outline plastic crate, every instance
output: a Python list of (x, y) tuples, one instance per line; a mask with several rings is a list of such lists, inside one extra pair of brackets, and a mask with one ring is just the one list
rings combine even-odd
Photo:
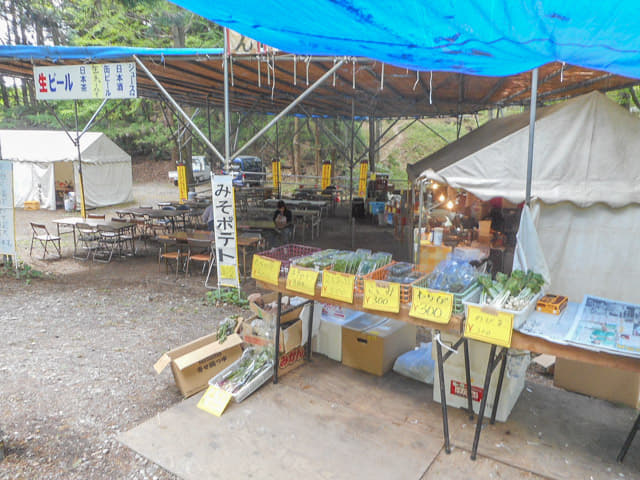
[[(482, 286), (474, 280), (463, 292), (452, 293), (454, 301), (453, 306), (453, 314), (460, 314), (464, 313), (464, 302), (476, 303), (479, 301), (482, 291)], [(425, 277), (414, 284), (414, 286), (425, 288), (429, 288), (427, 284), (427, 278)], [(430, 289), (436, 291), (443, 291), (436, 289)], [(444, 292), (448, 294), (453, 292)]]
[(259, 253), (259, 255), (281, 261), (281, 268), (280, 273), (286, 275), (288, 271), (292, 259), (309, 255), (321, 250), (320, 248), (294, 244), (288, 244), (265, 251)]
[[(366, 275), (356, 277), (355, 288), (356, 293), (360, 294), (364, 294), (364, 280), (377, 280), (386, 281), (389, 275), (388, 268), (397, 263), (398, 262), (392, 261), (392, 262)], [(412, 296), (412, 287), (418, 283), (425, 280), (427, 274), (422, 271), (423, 275), (410, 284), (400, 284), (400, 302), (405, 304), (411, 302)], [(413, 265), (411, 273), (420, 271), (417, 265)]]

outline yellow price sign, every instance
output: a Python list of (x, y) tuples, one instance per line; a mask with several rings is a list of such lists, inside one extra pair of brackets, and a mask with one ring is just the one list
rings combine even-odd
[(207, 412), (219, 417), (222, 415), (232, 397), (232, 394), (216, 386), (209, 386), (202, 398), (198, 401), (197, 407)]
[(339, 272), (324, 271), (323, 275), (321, 295), (324, 297), (347, 303), (353, 303), (353, 299), (355, 282), (355, 276)]
[(364, 280), (364, 292), (363, 307), (369, 309), (387, 312), (399, 313), (400, 307), (400, 283), (371, 280)]
[(412, 287), (412, 303), (409, 315), (413, 317), (437, 323), (445, 324), (449, 323), (453, 310), (454, 295), (450, 293), (434, 291), (426, 288), (416, 287)]
[(314, 297), (316, 284), (319, 272), (311, 269), (305, 269), (298, 267), (292, 266), (289, 270), (286, 283), (286, 289), (305, 294)]
[(278, 285), (281, 263), (280, 261), (254, 254), (252, 264), (252, 278), (269, 284)]
[(464, 335), (465, 337), (505, 347), (510, 347), (513, 327), (514, 315), (506, 312), (492, 311), (476, 306), (468, 306), (467, 318), (465, 322)]
[(236, 266), (234, 265), (220, 265), (220, 274), (222, 279), (231, 279), (235, 280), (237, 277), (236, 270)]

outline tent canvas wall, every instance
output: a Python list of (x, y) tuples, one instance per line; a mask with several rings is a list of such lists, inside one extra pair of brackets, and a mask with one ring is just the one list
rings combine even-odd
[[(536, 121), (532, 191), (538, 231), (544, 253), (551, 272), (553, 292), (564, 294), (579, 302), (586, 293), (632, 302), (640, 303), (640, 261), (636, 252), (640, 230), (640, 162), (637, 157), (640, 150), (640, 120), (597, 91), (562, 103), (539, 109)], [(516, 204), (524, 201), (525, 193), (528, 137), (527, 113), (490, 122), (407, 169), (411, 178), (429, 178), (470, 192), (484, 200), (501, 196)]]
[[(39, 201), (41, 208), (54, 210), (56, 206), (56, 182), (68, 182), (75, 186), (76, 196), (79, 200), (78, 156), (76, 147), (64, 131), (8, 130), (0, 130), (0, 153), (3, 159), (13, 161), (14, 167), (15, 207), (23, 207), (25, 201)], [(80, 144), (83, 172), (85, 201), (86, 207), (99, 207), (133, 201), (132, 188), (131, 157), (104, 134), (97, 132), (86, 132), (81, 138)]]

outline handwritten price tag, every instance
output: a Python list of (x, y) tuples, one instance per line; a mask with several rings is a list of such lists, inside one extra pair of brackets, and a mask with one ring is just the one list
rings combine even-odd
[(465, 322), (464, 336), (484, 342), (506, 347), (510, 347), (513, 327), (514, 315), (504, 312), (498, 312), (492, 313), (475, 306), (468, 306), (467, 318)]
[(234, 265), (220, 265), (220, 274), (222, 279), (230, 279), (235, 280), (237, 277), (236, 270), (236, 266)]
[(286, 289), (305, 294), (314, 297), (316, 284), (319, 273), (318, 271), (292, 266), (289, 270), (286, 283)]
[(364, 292), (363, 307), (369, 309), (387, 312), (398, 313), (400, 309), (400, 284), (391, 282), (371, 280), (364, 280)]
[(269, 284), (278, 285), (281, 262), (277, 260), (272, 259), (258, 255), (254, 255), (252, 265), (252, 278)]
[(324, 297), (347, 303), (353, 303), (354, 288), (355, 282), (355, 276), (338, 272), (324, 271), (323, 276), (321, 295)]
[(198, 403), (197, 407), (207, 412), (219, 417), (222, 415), (232, 397), (232, 394), (226, 391), (221, 389), (217, 386), (209, 386), (205, 393)]
[(450, 321), (453, 310), (454, 295), (450, 293), (438, 292), (424, 288), (417, 287), (413, 287), (412, 292), (412, 303), (409, 315), (413, 317), (437, 323), (446, 324)]

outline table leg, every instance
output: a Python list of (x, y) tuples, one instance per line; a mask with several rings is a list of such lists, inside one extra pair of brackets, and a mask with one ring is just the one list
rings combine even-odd
[(275, 339), (274, 362), (274, 378), (273, 383), (276, 384), (278, 383), (278, 378), (279, 352), (280, 340), (279, 336), (280, 332), (280, 326), (282, 309), (282, 305), (281, 301), (282, 297), (282, 293), (278, 291), (277, 300), (277, 309), (276, 320)]
[(484, 417), (484, 413), (489, 389), (489, 385), (493, 369), (494, 360), (496, 348), (496, 345), (491, 345), (485, 378), (483, 393), (479, 410), (478, 417), (471, 454), (471, 459), (475, 461)]
[(312, 345), (311, 346), (312, 340), (312, 335), (314, 315), (314, 309), (315, 303), (313, 300), (310, 304), (310, 317), (308, 329), (307, 348), (307, 361), (311, 361)]
[[(439, 341), (436, 341), (437, 358), (439, 381), (443, 422), (443, 431), (445, 446), (445, 450), (447, 454), (451, 453), (449, 437), (448, 422), (448, 417), (446, 399), (446, 395), (444, 377), (444, 365), (441, 345)], [(439, 336), (439, 330), (434, 333)]]
[(631, 444), (637, 432), (640, 427), (640, 413), (635, 421), (633, 426), (626, 439), (617, 457), (617, 462), (622, 463)]
[(473, 408), (473, 394), (471, 381), (470, 376), (470, 367), (469, 350), (469, 346), (468, 339), (464, 337), (463, 347), (464, 345), (464, 355), (465, 367), (466, 385), (467, 391), (468, 407), (469, 419), (473, 420), (474, 415)]
[(504, 377), (507, 360), (506, 352), (502, 357), (502, 361), (499, 376), (498, 383), (497, 385), (492, 413), (490, 421), (490, 424), (494, 424), (500, 398), (502, 385)]

